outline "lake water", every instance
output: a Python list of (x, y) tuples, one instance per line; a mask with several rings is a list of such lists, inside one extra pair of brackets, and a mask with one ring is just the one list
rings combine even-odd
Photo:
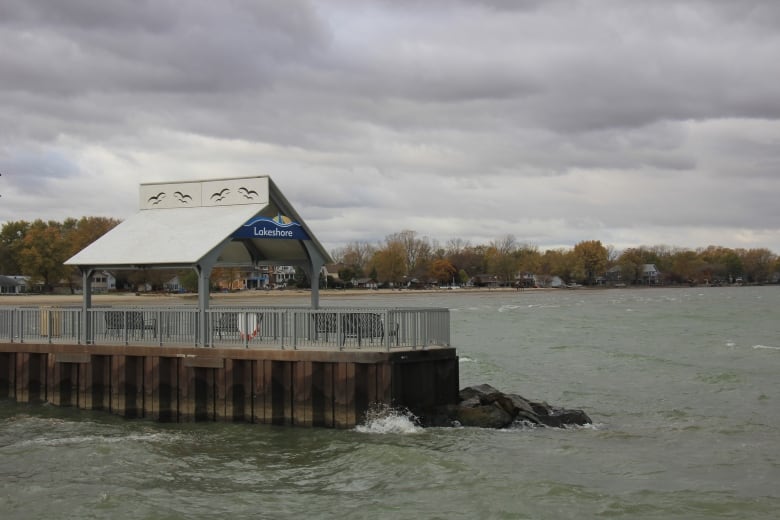
[(395, 296), (323, 299), (323, 304), (352, 304), (442, 306), (451, 308), (453, 342), (460, 356), (461, 386), (480, 383), (564, 407), (585, 409), (595, 425), (573, 429), (517, 428), (501, 431), (471, 428), (420, 429), (405, 416), (386, 416), (351, 431), (284, 428), (259, 425), (202, 423), (181, 425), (126, 420), (97, 412), (0, 401), (0, 519), (59, 519), (368, 518), (611, 518), (652, 519), (777, 518), (780, 504), (780, 287), (733, 288), (635, 289), (431, 294), (400, 293)]

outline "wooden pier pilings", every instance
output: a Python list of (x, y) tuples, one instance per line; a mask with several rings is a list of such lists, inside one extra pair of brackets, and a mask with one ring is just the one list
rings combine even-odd
[(309, 427), (351, 428), (360, 423), (369, 407), (375, 403), (407, 408), (419, 415), (435, 407), (457, 403), (459, 386), (458, 359), (454, 348), (437, 348), (388, 352), (221, 349), (162, 347), (0, 343), (0, 398), (9, 398), (21, 403), (48, 402), (54, 405), (106, 411), (130, 418), (146, 418), (165, 422), (226, 421)]

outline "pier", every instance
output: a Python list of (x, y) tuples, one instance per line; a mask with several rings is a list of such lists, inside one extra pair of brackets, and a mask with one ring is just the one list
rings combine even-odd
[[(90, 319), (82, 320), (80, 308), (28, 307), (0, 307), (0, 397), (23, 403), (47, 402), (54, 405), (106, 411), (130, 418), (144, 418), (166, 422), (227, 421), (309, 427), (351, 428), (360, 423), (370, 406), (381, 405), (406, 408), (419, 415), (438, 406), (456, 403), (458, 391), (458, 360), (454, 349), (449, 346), (449, 315), (447, 309), (375, 309), (267, 307), (209, 309), (206, 348), (199, 346), (196, 308), (117, 307), (90, 309)], [(79, 327), (85, 320), (91, 325), (86, 331)]]
[[(140, 211), (66, 261), (81, 271), (83, 300), (81, 306), (0, 306), (0, 397), (23, 403), (41, 402), (110, 412), (127, 417), (175, 422), (226, 421), (309, 427), (353, 428), (373, 405), (405, 408), (420, 416), (459, 400), (458, 356), (450, 343), (450, 318), (448, 309), (319, 307), (319, 277), (322, 266), (332, 259), (269, 177), (261, 177), (140, 185)], [(303, 269), (310, 281), (311, 303), (309, 307), (259, 306), (210, 306), (209, 278), (213, 268), (261, 264), (290, 265)], [(93, 306), (91, 288), (94, 273), (114, 269), (191, 269), (198, 275), (198, 305), (162, 307), (146, 306)]]

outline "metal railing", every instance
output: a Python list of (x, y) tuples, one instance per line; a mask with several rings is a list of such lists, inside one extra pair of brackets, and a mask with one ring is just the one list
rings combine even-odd
[(210, 347), (282, 349), (333, 350), (370, 349), (374, 350), (411, 349), (450, 345), (449, 310), (442, 308), (342, 308), (330, 307), (315, 309), (300, 307), (210, 307), (206, 313), (206, 341), (200, 341), (199, 311), (195, 306), (159, 307), (99, 307), (89, 309), (85, 330), (82, 309), (77, 307), (0, 307), (0, 342), (29, 342), (177, 346), (203, 345)]
[(0, 341), (21, 342), (45, 342), (52, 343), (56, 342), (69, 343), (79, 342), (82, 335), (81, 309), (64, 307), (0, 307)]

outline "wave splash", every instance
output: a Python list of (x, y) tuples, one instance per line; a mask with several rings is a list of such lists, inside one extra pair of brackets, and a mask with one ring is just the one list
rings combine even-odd
[(372, 405), (366, 413), (364, 423), (360, 425), (356, 426), (355, 430), (361, 433), (380, 434), (411, 434), (423, 432), (423, 429), (419, 424), (418, 418), (407, 409), (397, 409), (387, 405), (378, 403)]

